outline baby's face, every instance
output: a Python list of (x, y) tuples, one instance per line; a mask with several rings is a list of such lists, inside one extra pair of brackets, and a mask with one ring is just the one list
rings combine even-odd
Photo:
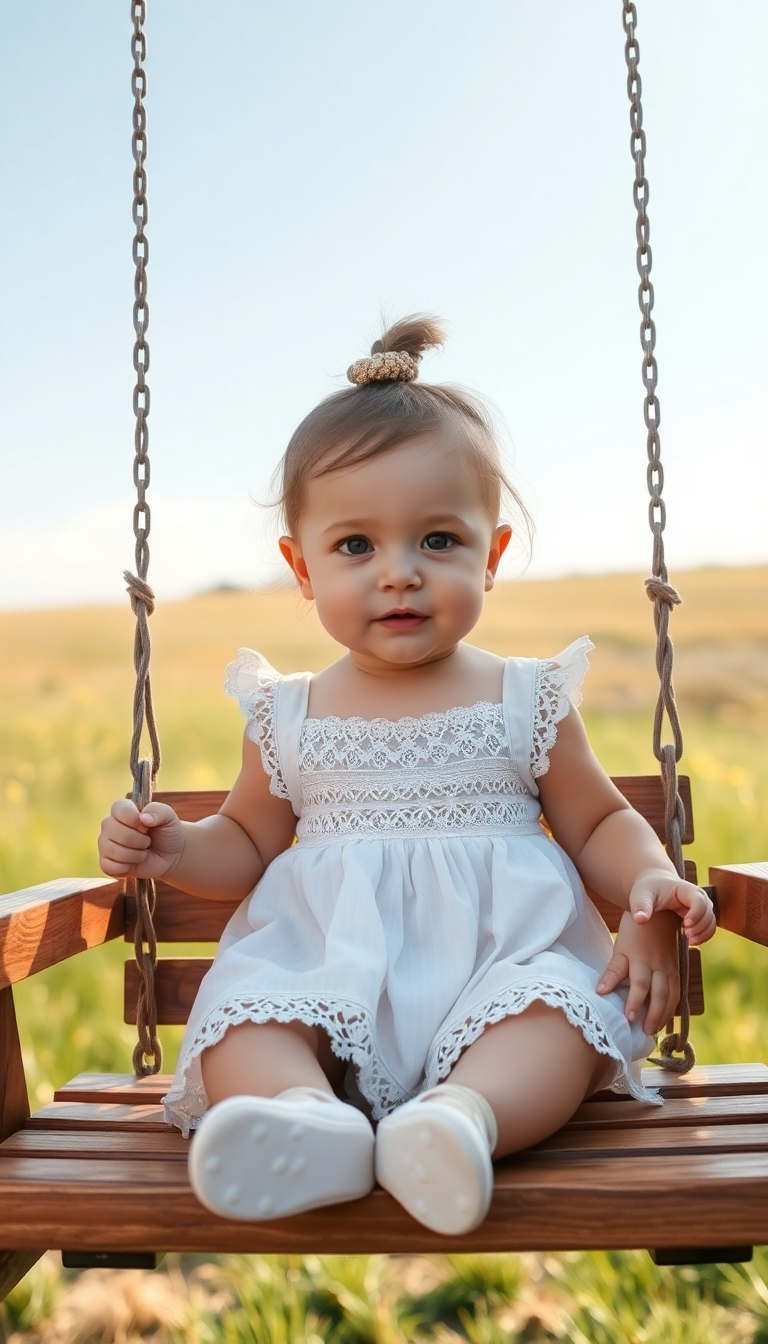
[(306, 485), (296, 537), (281, 539), (281, 550), (293, 569), (303, 595), (315, 602), (321, 623), (334, 639), (348, 649), (358, 665), (373, 671), (392, 671), (417, 666), (447, 656), (475, 625), (482, 609), (483, 594), (492, 587), (497, 565), (510, 536), (510, 527), (491, 520), (471, 463), (461, 451), (434, 433), (408, 442), (358, 466), (311, 479)]

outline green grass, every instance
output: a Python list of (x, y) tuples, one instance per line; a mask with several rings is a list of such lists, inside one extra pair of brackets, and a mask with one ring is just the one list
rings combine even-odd
[[(5, 1309), (5, 1325), (19, 1340), (78, 1341), (143, 1338), (209, 1344), (245, 1341), (391, 1341), (402, 1339), (630, 1344), (768, 1344), (768, 1259), (763, 1252), (750, 1269), (658, 1270), (643, 1253), (602, 1255), (420, 1258), (222, 1258), (209, 1264), (175, 1257), (156, 1275), (65, 1274), (47, 1257), (13, 1293)], [(0, 798), (0, 890), (11, 890), (59, 875), (96, 875), (97, 825), (113, 798), (126, 791), (132, 689), (130, 613), (119, 608), (0, 615)], [(768, 841), (768, 570), (689, 573), (680, 583), (688, 599), (677, 620), (678, 688), (687, 744), (682, 768), (692, 777), (697, 834), (692, 850), (703, 876), (709, 864), (765, 859)], [(241, 727), (236, 709), (220, 692), (223, 668), (240, 643), (255, 645), (284, 671), (323, 665), (335, 649), (293, 595), (222, 594), (168, 605), (153, 617), (156, 691), (165, 761), (161, 782), (165, 788), (228, 787), (239, 767)], [(651, 771), (650, 720), (655, 694), (650, 607), (633, 575), (501, 586), (490, 600), (477, 640), (501, 652), (552, 653), (581, 632), (603, 632), (585, 688), (585, 719), (598, 756), (614, 774)], [(129, 1071), (134, 1029), (121, 1024), (123, 943), (111, 943), (15, 987), (32, 1105), (45, 1104), (55, 1087), (81, 1069)], [(694, 1023), (694, 1040), (702, 1062), (767, 1059), (768, 951), (721, 932), (703, 951), (708, 1013)], [(170, 1069), (180, 1040), (180, 1028), (161, 1031)]]

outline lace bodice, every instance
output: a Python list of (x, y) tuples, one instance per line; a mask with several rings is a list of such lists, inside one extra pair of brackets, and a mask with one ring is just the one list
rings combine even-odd
[[(260, 655), (245, 649), (228, 669), (226, 690), (238, 698), (247, 717), (246, 735), (259, 745), (273, 795), (291, 800), (299, 818), (296, 835), (300, 844), (324, 844), (346, 836), (392, 837), (410, 834), (497, 834), (513, 831), (531, 834), (539, 830), (540, 809), (534, 780), (546, 772), (559, 721), (573, 702), (578, 702), (589, 641), (583, 639), (558, 659), (529, 665), (532, 692), (524, 745), (513, 743), (507, 704), (484, 702), (397, 720), (299, 716), (293, 744), (281, 739), (276, 704), (281, 685), (298, 682), (296, 678), (282, 678)], [(299, 797), (287, 784), (286, 754), (295, 750)]]

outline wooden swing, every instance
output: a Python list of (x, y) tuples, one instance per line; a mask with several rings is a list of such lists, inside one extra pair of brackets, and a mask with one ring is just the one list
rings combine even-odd
[[(0, 1299), (48, 1248), (62, 1249), (66, 1265), (150, 1266), (161, 1251), (338, 1253), (649, 1248), (659, 1263), (746, 1259), (755, 1243), (768, 1243), (768, 1068), (765, 1064), (698, 1067), (687, 1039), (688, 1013), (703, 1011), (699, 955), (682, 948), (681, 1026), (661, 1046), (669, 1074), (645, 1068), (644, 1082), (659, 1086), (667, 1104), (659, 1109), (610, 1092), (591, 1097), (561, 1131), (532, 1149), (497, 1163), (494, 1201), (486, 1221), (468, 1236), (441, 1239), (416, 1223), (380, 1188), (361, 1201), (273, 1222), (241, 1223), (210, 1215), (195, 1199), (187, 1179), (188, 1140), (164, 1122), (160, 1102), (170, 1080), (162, 1075), (156, 1024), (184, 1023), (208, 959), (156, 959), (156, 942), (216, 941), (234, 908), (150, 883), (62, 879), (0, 897)], [(126, 965), (125, 1020), (139, 1023), (134, 1076), (82, 1073), (55, 1093), (53, 1102), (30, 1116), (11, 985), (81, 951), (119, 937), (135, 940), (137, 960)], [(661, 687), (653, 739), (663, 778), (619, 778), (617, 786), (654, 827), (682, 872), (682, 846), (694, 837), (688, 780), (675, 776), (682, 745), (671, 681), (672, 646), (666, 633), (671, 604), (679, 599), (668, 584), (663, 549), (664, 508), (659, 447), (653, 302), (635, 5), (622, 0), (635, 177), (640, 308), (654, 559), (648, 594), (654, 599)], [(135, 728), (131, 756), (136, 800), (148, 800), (160, 759), (149, 687), (148, 617), (154, 601), (146, 581), (149, 533), (147, 431), (146, 176), (144, 0), (131, 0), (134, 110), (135, 393), (137, 502), (135, 517), (137, 577), (129, 576), (132, 605), (137, 615)], [(715, 868), (709, 871), (720, 926), (768, 947), (768, 863)], [(217, 812), (225, 793), (157, 793), (189, 821)], [(137, 759), (145, 715), (152, 743), (153, 762)], [(592, 894), (609, 927), (617, 928), (617, 909)], [(662, 713), (668, 713), (675, 744), (661, 746)]]

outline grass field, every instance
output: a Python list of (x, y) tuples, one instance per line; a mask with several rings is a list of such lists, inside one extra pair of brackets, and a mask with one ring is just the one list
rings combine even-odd
[[(768, 1340), (766, 1263), (738, 1281), (691, 1271), (688, 1278), (652, 1268), (641, 1256), (506, 1258), (507, 1270), (494, 1257), (408, 1262), (398, 1277), (382, 1256), (342, 1262), (264, 1262), (255, 1270), (232, 1258), (209, 1269), (178, 1264), (138, 1294), (160, 1333), (140, 1337), (209, 1340), (411, 1339), (414, 1315), (424, 1322), (424, 1337), (483, 1341), (564, 1339), (609, 1344)], [(59, 875), (97, 875), (95, 840), (101, 815), (128, 786), (127, 753), (131, 722), (133, 621), (128, 608), (109, 608), (0, 614), (0, 890), (8, 891)], [(677, 690), (686, 742), (682, 769), (692, 777), (697, 834), (692, 850), (703, 875), (709, 863), (768, 858), (768, 567), (696, 571), (676, 576), (685, 603), (673, 613)], [(241, 644), (257, 647), (282, 671), (320, 668), (338, 652), (296, 594), (217, 593), (165, 605), (153, 616), (153, 677), (164, 755), (161, 785), (167, 788), (228, 787), (238, 770), (241, 732), (237, 708), (220, 693), (224, 666)], [(652, 613), (639, 577), (625, 575), (500, 585), (490, 597), (475, 639), (496, 652), (546, 655), (586, 632), (596, 642), (582, 710), (594, 745), (606, 768), (616, 773), (651, 772), (650, 725), (656, 691)], [(28, 981), (16, 989), (31, 1099), (41, 1105), (56, 1085), (82, 1068), (129, 1070), (133, 1030), (120, 1024), (122, 945), (111, 944)], [(721, 933), (704, 951), (708, 1014), (693, 1026), (699, 1058), (710, 1061), (768, 1059), (768, 952)], [(13, 1295), (7, 1319), (24, 1339), (91, 1339), (61, 1324), (77, 1287), (45, 1263)], [(180, 1034), (171, 1028), (163, 1033), (170, 1068)], [(114, 1303), (128, 1292), (128, 1275), (103, 1294)], [(213, 1301), (222, 1302), (226, 1328), (214, 1325)], [(140, 1333), (105, 1335), (103, 1325), (92, 1338), (138, 1338)], [(641, 1306), (652, 1280), (656, 1306)], [(750, 1307), (738, 1315), (738, 1292)]]

